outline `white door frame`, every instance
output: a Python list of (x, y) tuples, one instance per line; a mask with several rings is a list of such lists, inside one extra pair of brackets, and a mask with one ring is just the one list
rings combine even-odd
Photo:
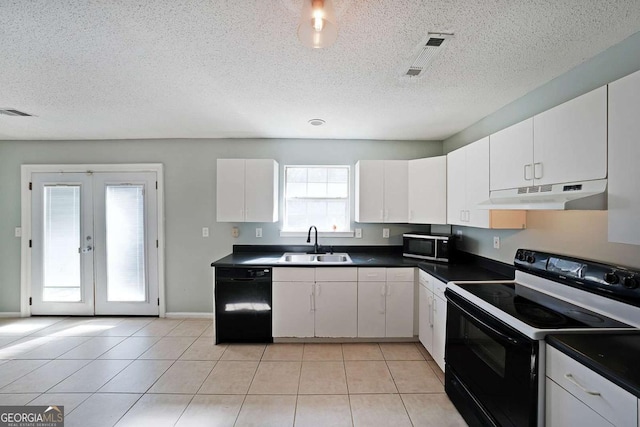
[(75, 164), (69, 165), (65, 164), (53, 165), (21, 165), (21, 226), (22, 230), (21, 247), (21, 295), (20, 300), (22, 317), (30, 317), (31, 313), (29, 302), (32, 284), (31, 271), (32, 257), (28, 242), (32, 239), (31, 232), (32, 226), (31, 221), (32, 201), (29, 186), (33, 173), (96, 172), (156, 172), (158, 185), (157, 194), (158, 236), (158, 289), (160, 301), (159, 308), (159, 317), (165, 317), (166, 311), (164, 276), (164, 194), (163, 165), (158, 163), (149, 163), (147, 164)]

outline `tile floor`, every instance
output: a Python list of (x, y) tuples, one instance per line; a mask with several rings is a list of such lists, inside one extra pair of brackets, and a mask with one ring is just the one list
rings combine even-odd
[(412, 343), (336, 344), (214, 345), (212, 322), (198, 319), (33, 317), (22, 319), (0, 319), (0, 405), (65, 405), (66, 427), (121, 426), (375, 426), (466, 426), (444, 392), (442, 373), (421, 345)]

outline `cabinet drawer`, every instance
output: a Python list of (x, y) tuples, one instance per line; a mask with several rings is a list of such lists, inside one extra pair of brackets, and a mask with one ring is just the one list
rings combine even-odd
[(424, 287), (428, 290), (432, 292), (433, 292), (433, 277), (421, 270), (419, 270), (419, 284)]
[(550, 346), (546, 346), (546, 376), (562, 387), (610, 422), (617, 426), (637, 426), (638, 421), (637, 406), (637, 398), (631, 394), (560, 351)]
[(358, 269), (354, 267), (347, 268), (341, 267), (323, 267), (321, 268), (316, 268), (315, 277), (315, 281), (334, 282), (356, 282), (358, 277)]
[(358, 268), (358, 281), (364, 282), (369, 281), (379, 281), (383, 282), (386, 281), (386, 268)]
[(386, 281), (409, 281), (413, 282), (415, 279), (415, 268), (386, 268)]
[(272, 281), (277, 282), (315, 282), (315, 268), (307, 268), (293, 267), (291, 268), (273, 268), (272, 273)]

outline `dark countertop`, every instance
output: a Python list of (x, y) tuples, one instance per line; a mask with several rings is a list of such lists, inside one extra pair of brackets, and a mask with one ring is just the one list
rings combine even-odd
[(403, 257), (401, 247), (370, 246), (334, 247), (334, 252), (345, 252), (349, 254), (353, 262), (352, 264), (283, 264), (277, 262), (284, 252), (303, 252), (309, 248), (305, 246), (256, 246), (250, 245), (244, 246), (236, 245), (233, 253), (212, 263), (211, 267), (306, 267), (310, 266), (319, 267), (417, 267), (446, 283), (453, 280), (457, 281), (476, 280), (508, 280), (514, 278), (514, 270), (512, 266), (466, 253), (461, 254), (455, 263), (423, 262), (421, 260)]
[(635, 332), (598, 333), (557, 335), (549, 335), (545, 338), (548, 344), (568, 355), (619, 386), (640, 398), (640, 330)]

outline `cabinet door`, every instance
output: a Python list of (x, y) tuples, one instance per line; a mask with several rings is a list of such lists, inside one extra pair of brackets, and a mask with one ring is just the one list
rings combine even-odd
[(446, 156), (439, 156), (430, 158), (410, 160), (408, 164), (408, 189), (409, 223), (424, 224), (446, 224), (447, 220), (447, 193)]
[(358, 307), (357, 311), (358, 321), (358, 337), (385, 337), (386, 290), (385, 282), (358, 282)]
[(447, 220), (448, 224), (461, 225), (466, 225), (464, 219), (466, 199), (466, 157), (465, 146), (447, 154)]
[(273, 306), (272, 315), (273, 337), (314, 337), (314, 319), (313, 282), (273, 282), (272, 287), (272, 302)]
[(240, 222), (244, 221), (244, 211), (245, 207), (244, 203), (245, 187), (245, 159), (217, 159), (216, 197), (216, 218), (218, 222)]
[(384, 161), (380, 160), (363, 160), (356, 163), (355, 192), (355, 221), (363, 223), (382, 223), (384, 219), (384, 198), (383, 194), (384, 178)]
[(570, 426), (593, 427), (614, 426), (596, 412), (575, 397), (570, 393), (548, 378), (546, 378), (545, 397), (545, 425), (548, 427), (563, 427)]
[(433, 350), (433, 322), (432, 315), (433, 293), (425, 287), (421, 285), (419, 288), (419, 340), (431, 355)]
[(384, 162), (384, 186), (383, 190), (384, 200), (384, 222), (389, 223), (408, 223), (408, 161), (404, 160), (389, 160)]
[(640, 227), (638, 227), (638, 218), (640, 218), (640, 193), (637, 188), (640, 181), (640, 169), (637, 164), (640, 157), (640, 119), (640, 71), (609, 84), (609, 110), (608, 143), (609, 161), (608, 194), (608, 229), (609, 241), (629, 244), (640, 245)]
[(489, 210), (483, 209), (478, 209), (477, 205), (489, 199), (489, 136), (464, 147), (466, 150), (466, 195), (467, 225), (476, 227), (489, 228)]
[(278, 220), (278, 175), (279, 177), (278, 163), (270, 159), (246, 159), (245, 164), (245, 222), (274, 222)]
[(316, 282), (315, 287), (315, 337), (357, 337), (357, 282)]
[(533, 118), (530, 118), (500, 131), (490, 135), (490, 191), (515, 188), (533, 185)]
[(433, 302), (433, 350), (431, 354), (434, 360), (443, 372), (445, 369), (445, 362), (444, 358), (445, 348), (446, 326), (446, 301), (438, 297), (434, 297)]
[(606, 178), (607, 171), (607, 87), (604, 86), (593, 91), (539, 114), (534, 117), (534, 170), (535, 184), (540, 185)]
[(414, 315), (414, 282), (387, 282), (386, 311), (386, 337), (413, 337)]

